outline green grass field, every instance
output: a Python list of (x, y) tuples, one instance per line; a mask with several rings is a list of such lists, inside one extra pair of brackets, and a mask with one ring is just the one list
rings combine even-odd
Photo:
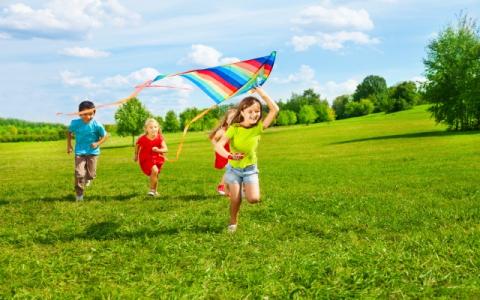
[[(0, 298), (184, 298), (236, 299), (333, 298), (480, 298), (480, 132), (453, 133), (434, 123), (424, 105), (411, 110), (388, 115), (377, 114), (325, 124), (274, 128), (265, 132), (259, 145), (259, 161), (262, 201), (259, 205), (242, 204), (238, 231), (234, 234), (227, 233), (229, 201), (216, 195), (215, 188), (222, 173), (213, 168), (213, 151), (205, 133), (189, 133), (180, 161), (166, 164), (160, 178), (160, 197), (153, 199), (145, 196), (148, 190), (147, 179), (132, 160), (131, 138), (112, 137), (102, 148), (97, 177), (82, 203), (73, 202), (73, 157), (66, 154), (65, 142), (45, 142), (0, 144)], [(172, 153), (176, 148), (180, 134), (167, 134), (166, 138)]]

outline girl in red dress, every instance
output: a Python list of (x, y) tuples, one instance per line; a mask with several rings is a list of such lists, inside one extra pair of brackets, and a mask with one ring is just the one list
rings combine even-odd
[[(209, 138), (214, 146), (217, 142), (223, 135), (227, 129), (230, 125), (234, 116), (236, 112), (236, 109), (229, 109), (226, 113), (224, 117), (220, 120), (219, 125), (210, 133)], [(223, 169), (227, 165), (228, 159), (222, 156), (215, 152), (215, 169)], [(221, 195), (228, 195), (228, 191), (224, 183), (224, 178), (223, 175), (221, 180), (217, 187), (217, 192)], [(229, 143), (226, 143), (224, 147), (229, 153), (230, 151)]]
[(157, 196), (158, 194), (157, 190), (158, 180), (158, 176), (165, 161), (164, 154), (168, 152), (168, 149), (164, 139), (161, 133), (161, 129), (158, 122), (152, 118), (146, 120), (144, 128), (145, 134), (139, 137), (136, 144), (135, 151), (134, 161), (138, 161), (144, 174), (150, 177), (150, 190), (148, 193), (149, 196)]

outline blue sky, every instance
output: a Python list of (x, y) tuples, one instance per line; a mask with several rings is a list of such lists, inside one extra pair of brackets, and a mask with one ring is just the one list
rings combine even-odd
[[(426, 45), (437, 33), (455, 20), (462, 11), (478, 20), (480, 16), (480, 0), (436, 1), (387, 0), (335, 1), (278, 0), (274, 1), (208, 1), (80, 0), (0, 1), (0, 98), (1, 104), (0, 117), (11, 117), (29, 120), (68, 123), (70, 118), (56, 116), (56, 112), (76, 111), (79, 102), (87, 97), (98, 103), (112, 102), (128, 95), (135, 84), (154, 77), (158, 73), (172, 73), (267, 55), (273, 50), (277, 50), (277, 61), (270, 78), (263, 88), (276, 100), (288, 99), (292, 92), (300, 93), (307, 88), (313, 88), (330, 101), (340, 95), (353, 92), (356, 86), (367, 75), (373, 74), (383, 76), (389, 85), (406, 80), (422, 80)], [(180, 111), (188, 107), (210, 107), (214, 102), (185, 79), (171, 78), (166, 84), (193, 88), (189, 90), (153, 89), (143, 91), (139, 97), (152, 113), (163, 115), (169, 110)], [(96, 118), (105, 123), (112, 123), (115, 108), (98, 110)]]

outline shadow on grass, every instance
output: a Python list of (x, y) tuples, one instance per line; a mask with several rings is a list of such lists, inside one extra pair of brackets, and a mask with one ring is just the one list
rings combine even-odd
[(126, 201), (139, 196), (139, 195), (135, 193), (130, 193), (132, 194), (122, 194), (107, 196), (102, 195), (100, 196), (93, 196), (89, 197), (87, 194), (84, 201)]
[[(126, 201), (138, 196), (138, 194), (132, 194), (123, 194), (107, 196), (101, 195), (99, 196), (95, 195), (91, 196), (85, 195), (84, 202), (97, 201)], [(24, 200), (27, 202), (35, 202), (39, 201), (46, 202), (76, 202), (75, 197), (73, 193), (69, 193), (61, 196), (51, 197), (36, 197)], [(0, 204), (1, 206), (1, 201)]]
[(11, 204), (10, 203), (10, 202), (5, 200), (0, 200), (0, 206), (5, 205)]
[(166, 198), (169, 199), (173, 200), (192, 201), (199, 201), (212, 200), (214, 197), (210, 195), (200, 194), (189, 194), (185, 195), (180, 195)]
[(134, 148), (134, 146), (130, 144), (126, 145), (118, 145), (106, 146), (102, 146), (101, 149), (104, 150), (112, 149), (129, 148)]
[(390, 135), (372, 137), (356, 139), (331, 143), (331, 145), (352, 143), (370, 141), (380, 140), (399, 139), (419, 138), (430, 137), (440, 137), (449, 136), (464, 135), (468, 135), (479, 134), (480, 132), (476, 131), (461, 132), (449, 131), (430, 131), (428, 132), (419, 132), (406, 134)]
[(136, 231), (119, 231), (121, 224), (117, 222), (109, 221), (103, 221), (105, 222), (94, 223), (89, 226), (81, 233), (50, 232), (43, 237), (32, 239), (36, 243), (52, 245), (58, 243), (71, 242), (75, 240), (94, 240), (98, 241), (119, 240), (124, 240), (148, 238), (153, 238), (165, 235), (175, 235), (181, 232), (188, 232), (202, 234), (215, 233), (215, 234), (223, 232), (224, 228), (223, 226), (208, 224), (189, 226), (183, 228), (177, 227), (172, 227), (153, 229), (144, 228)]

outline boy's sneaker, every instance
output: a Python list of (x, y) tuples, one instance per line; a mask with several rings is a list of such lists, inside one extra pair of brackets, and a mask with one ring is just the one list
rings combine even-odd
[(229, 233), (234, 233), (237, 229), (237, 224), (231, 224), (229, 225), (228, 225), (227, 229)]
[(149, 196), (154, 197), (158, 195), (158, 193), (156, 191), (152, 190), (151, 190), (146, 194)]
[(76, 195), (76, 201), (83, 201), (83, 194), (81, 195)]
[(217, 190), (218, 194), (223, 195), (225, 195), (225, 186), (222, 184), (217, 186)]

